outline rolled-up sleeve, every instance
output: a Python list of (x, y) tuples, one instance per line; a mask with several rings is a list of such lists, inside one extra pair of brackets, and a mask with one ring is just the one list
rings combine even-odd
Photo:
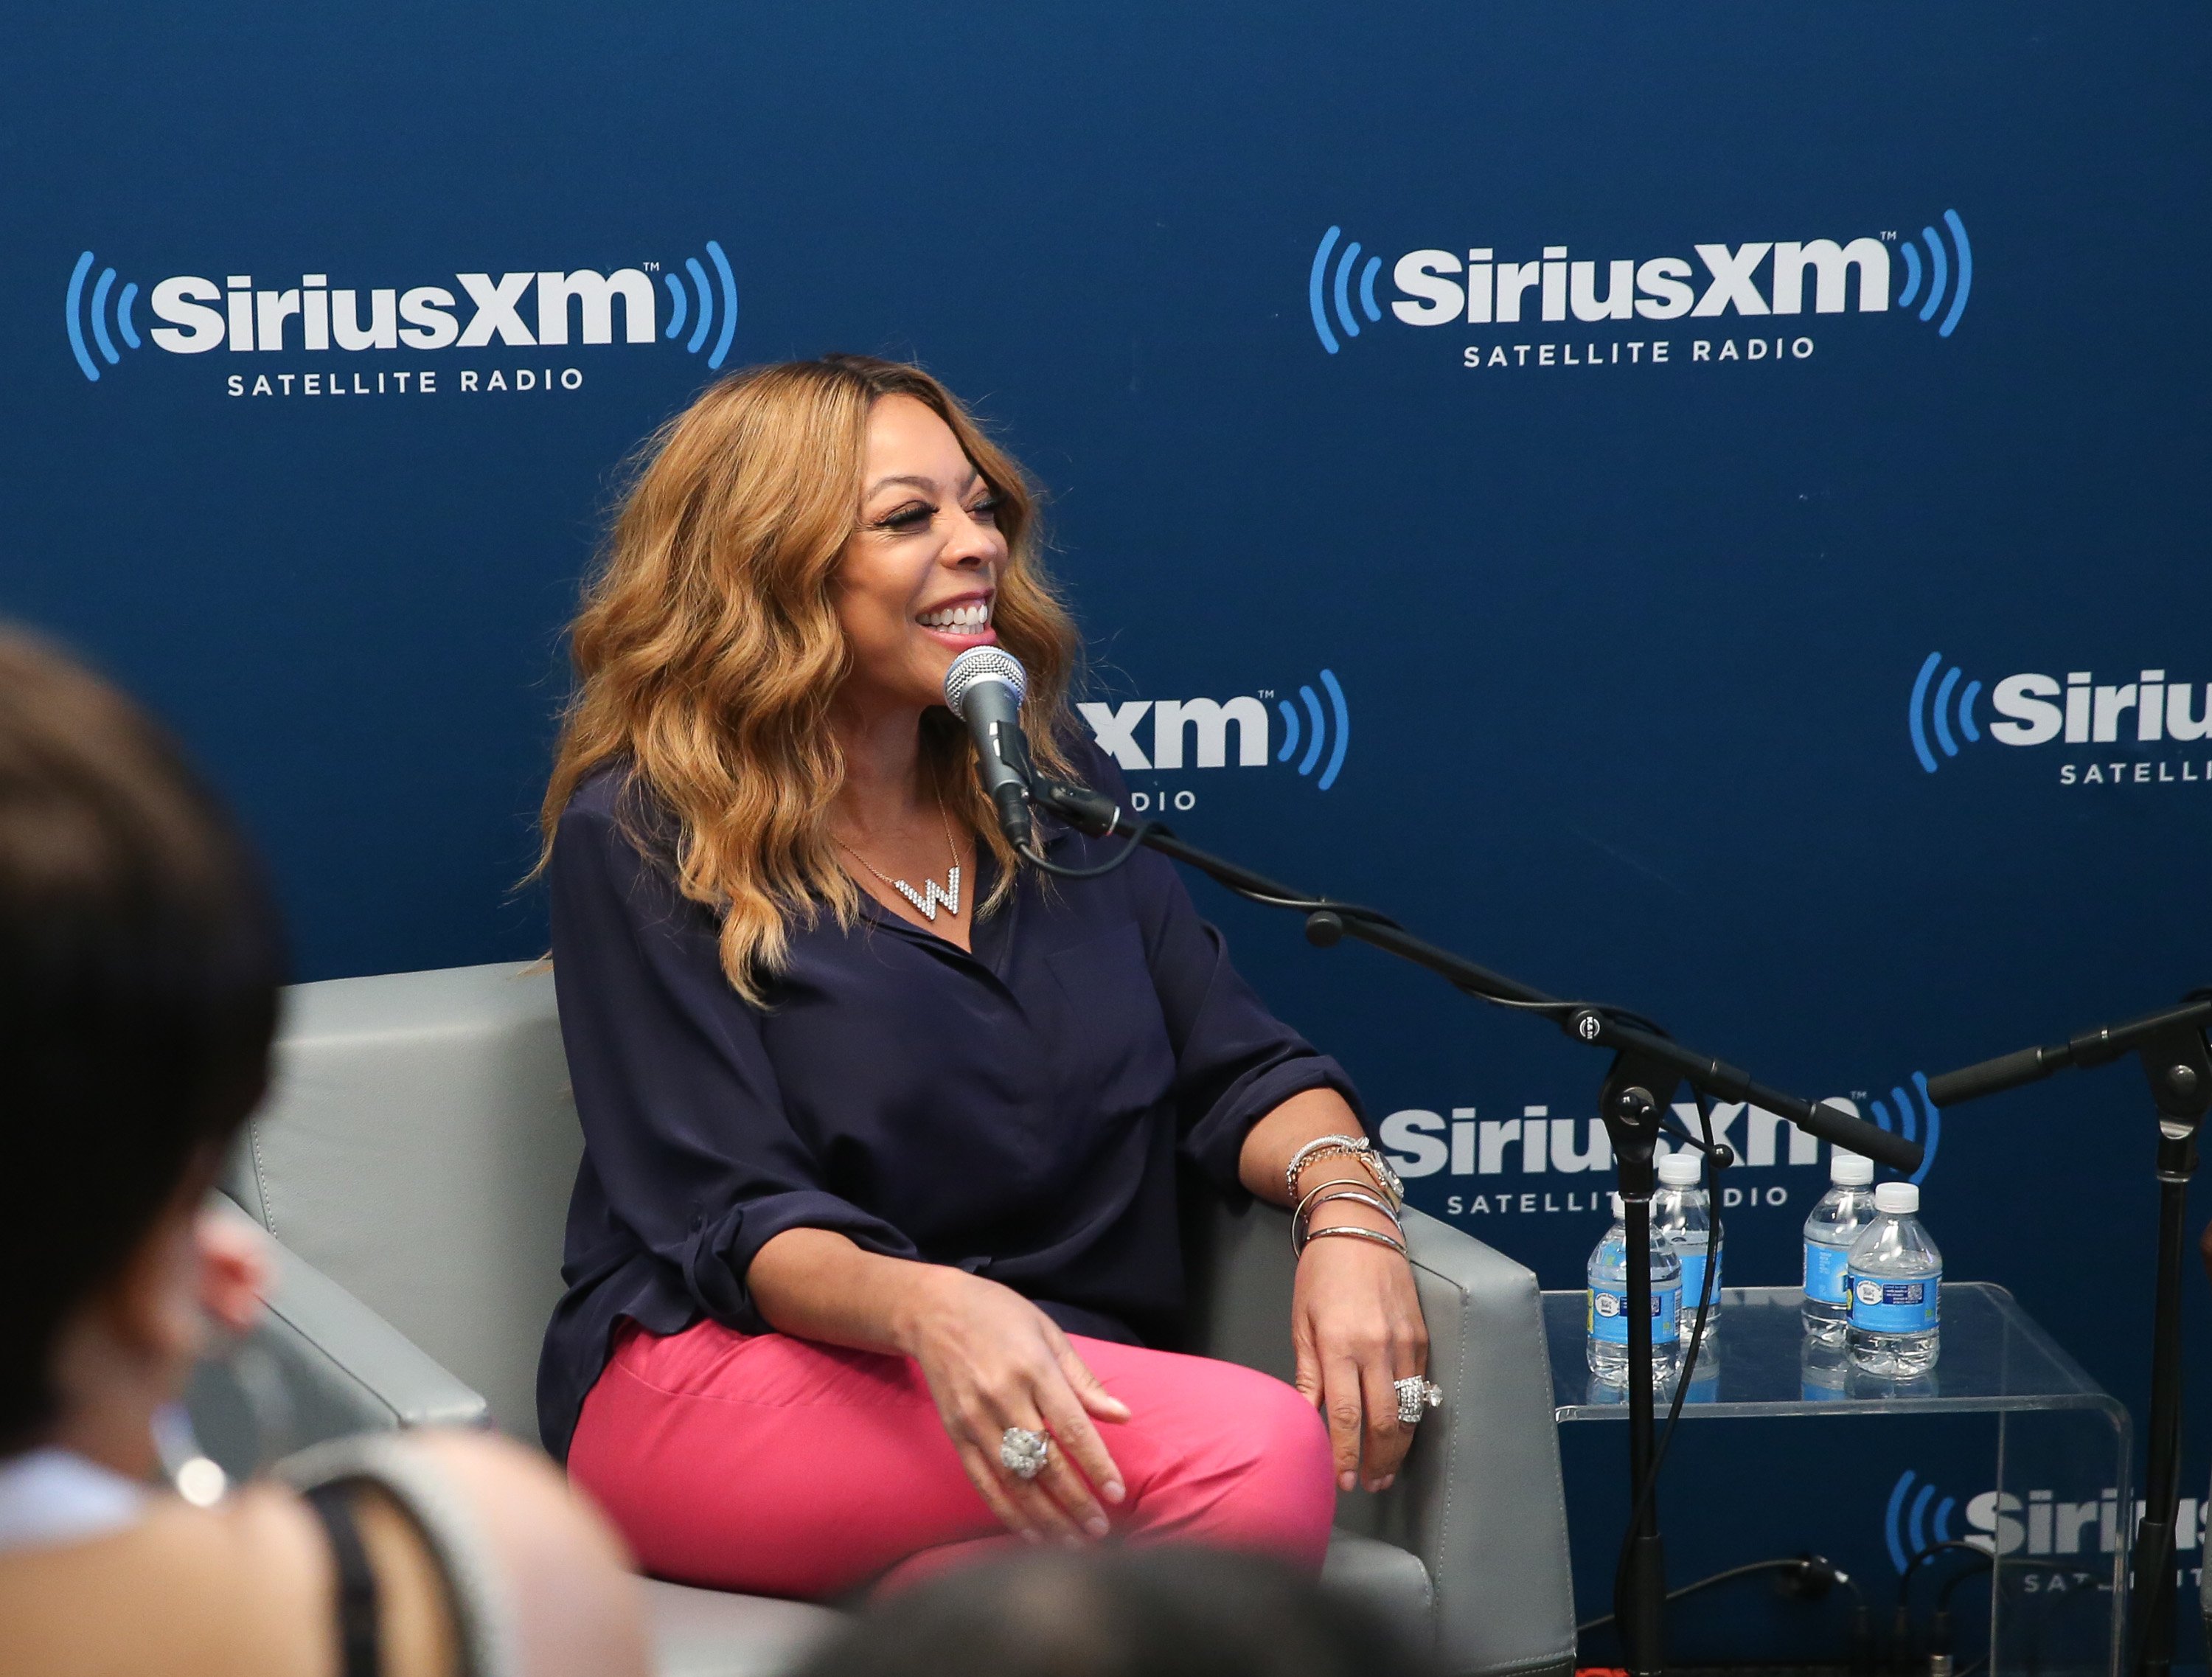
[(1200, 916), (1181, 878), (1164, 859), (1146, 856), (1141, 892), (1147, 959), (1177, 1058), (1177, 1109), (1180, 1146), (1233, 1201), (1243, 1198), (1237, 1167), (1244, 1140), (1254, 1126), (1285, 1099), (1314, 1088), (1334, 1088), (1359, 1113), (1358, 1096), (1341, 1066), (1275, 1017), (1233, 967), (1219, 932)]
[(876, 1253), (912, 1258), (916, 1249), (903, 1232), (826, 1189), (817, 1161), (788, 1121), (756, 1012), (728, 984), (720, 969), (716, 917), (683, 897), (661, 868), (643, 855), (599, 799), (578, 798), (561, 817), (550, 866), (552, 944), (561, 1024), (587, 1158), (612, 1218), (675, 1273), (702, 1313), (739, 1332), (768, 1332), (745, 1281), (752, 1257), (774, 1236), (795, 1226), (837, 1230)]

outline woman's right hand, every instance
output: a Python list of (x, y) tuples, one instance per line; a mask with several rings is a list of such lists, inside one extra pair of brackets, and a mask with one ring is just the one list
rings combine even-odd
[[(1118, 1504), (1126, 1497), (1125, 1483), (1092, 1419), (1120, 1423), (1131, 1413), (1082, 1362), (1060, 1327), (1028, 1299), (1000, 1284), (950, 1267), (917, 1265), (912, 1297), (900, 1314), (899, 1344), (919, 1364), (964, 1468), (986, 1502), (1007, 1527), (1033, 1541), (1104, 1537), (1109, 1527), (1099, 1498)], [(1052, 1440), (1044, 1466), (1034, 1480), (1024, 1481), (1005, 1467), (1000, 1456), (1003, 1434), (1009, 1426), (1042, 1431)]]

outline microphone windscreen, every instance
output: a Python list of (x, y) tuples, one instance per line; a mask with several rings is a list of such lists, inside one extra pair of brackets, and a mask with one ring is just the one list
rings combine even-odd
[(955, 657), (945, 677), (944, 690), (945, 702), (957, 716), (965, 719), (964, 703), (969, 695), (980, 684), (996, 681), (1009, 687), (1018, 704), (1026, 689), (1026, 674), (1019, 660), (999, 647), (981, 647), (968, 649)]

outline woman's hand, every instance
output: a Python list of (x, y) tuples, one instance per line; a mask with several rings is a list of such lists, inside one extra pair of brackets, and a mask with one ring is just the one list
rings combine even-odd
[[(1413, 1429), (1399, 1422), (1395, 1380), (1425, 1376), (1428, 1340), (1408, 1260), (1390, 1246), (1354, 1235), (1311, 1239), (1299, 1260), (1291, 1307), (1297, 1388), (1325, 1415), (1341, 1488), (1381, 1490), (1393, 1481), (1412, 1439)], [(1363, 1135), (1359, 1121), (1340, 1093), (1318, 1087), (1290, 1097), (1253, 1127), (1239, 1151), (1238, 1177), (1249, 1192), (1273, 1204), (1290, 1206), (1308, 1195), (1311, 1230), (1351, 1224), (1399, 1241), (1401, 1233), (1393, 1216), (1353, 1195), (1396, 1199), (1369, 1164), (1346, 1157), (1342, 1145), (1300, 1159), (1308, 1150)], [(1295, 1184), (1285, 1178), (1292, 1163), (1301, 1164)]]
[[(1032, 1540), (1103, 1538), (1109, 1527), (1098, 1498), (1118, 1504), (1126, 1494), (1121, 1475), (1091, 1420), (1124, 1421), (1131, 1413), (1082, 1362), (1057, 1324), (1026, 1298), (1000, 1284), (950, 1267), (915, 1267), (921, 1271), (897, 1332), (902, 1348), (918, 1363), (968, 1475), (1005, 1525)], [(1006, 1468), (1000, 1459), (1001, 1437), (1008, 1426), (1046, 1432), (1052, 1441), (1044, 1466), (1034, 1480), (1024, 1482)]]
[[(1320, 1408), (1328, 1424), (1340, 1488), (1382, 1491), (1393, 1481), (1413, 1438), (1413, 1429), (1399, 1422), (1395, 1380), (1425, 1376), (1428, 1340), (1408, 1261), (1389, 1248), (1355, 1236), (1311, 1239), (1297, 1262), (1292, 1307), (1297, 1388)], [(1351, 1214), (1340, 1202), (1323, 1207), (1315, 1218), (1317, 1227), (1340, 1222), (1380, 1229), (1386, 1226), (1376, 1214)]]

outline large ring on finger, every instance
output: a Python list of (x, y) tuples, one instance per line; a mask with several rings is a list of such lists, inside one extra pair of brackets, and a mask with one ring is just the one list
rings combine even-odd
[(1420, 1376), (1413, 1376), (1393, 1382), (1398, 1402), (1398, 1420), (1401, 1425), (1413, 1426), (1421, 1420), (1426, 1409), (1440, 1407), (1443, 1399), (1443, 1390), (1438, 1385)]
[(1017, 1426), (1008, 1426), (1002, 1435), (1000, 1458), (1006, 1471), (1025, 1481), (1033, 1480), (1047, 1463), (1050, 1441), (1046, 1433)]

